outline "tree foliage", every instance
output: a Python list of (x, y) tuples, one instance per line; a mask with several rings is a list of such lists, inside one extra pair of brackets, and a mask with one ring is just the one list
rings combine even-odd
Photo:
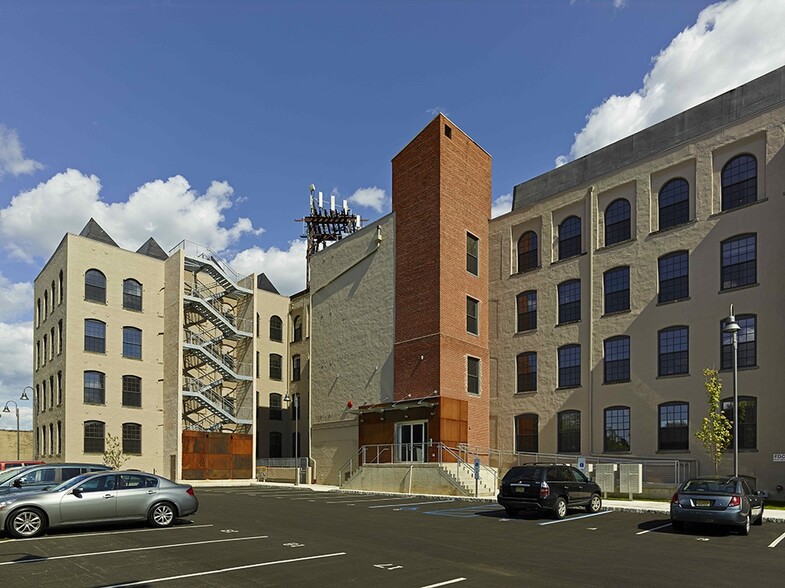
[(103, 463), (115, 470), (119, 470), (130, 459), (123, 453), (121, 444), (119, 438), (107, 433), (106, 438), (106, 445), (103, 459)]
[(720, 409), (720, 400), (722, 393), (722, 381), (718, 376), (717, 369), (706, 368), (703, 373), (705, 378), (705, 385), (708, 405), (708, 415), (703, 417), (701, 425), (695, 435), (702, 443), (705, 450), (714, 463), (715, 475), (718, 474), (719, 464), (723, 458), (724, 450), (729, 446), (732, 439), (732, 423)]

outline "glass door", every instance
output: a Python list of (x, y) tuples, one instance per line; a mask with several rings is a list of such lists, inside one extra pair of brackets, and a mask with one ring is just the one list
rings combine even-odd
[(425, 462), (425, 442), (427, 421), (396, 423), (396, 461), (401, 462)]

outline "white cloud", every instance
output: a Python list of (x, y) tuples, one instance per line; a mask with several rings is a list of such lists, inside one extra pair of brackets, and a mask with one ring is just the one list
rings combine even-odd
[(621, 9), (626, 7), (628, 2), (628, 0), (613, 0), (613, 5), (615, 9)]
[(29, 313), (33, 305), (33, 284), (28, 282), (13, 283), (0, 272), (0, 321), (12, 320)]
[(288, 250), (282, 250), (276, 247), (265, 249), (255, 247), (239, 252), (233, 259), (229, 260), (229, 265), (236, 271), (244, 275), (254, 273), (265, 273), (273, 284), (282, 295), (290, 295), (305, 289), (306, 257), (306, 240), (295, 240), (290, 242)]
[[(33, 356), (32, 327), (32, 322), (8, 323), (0, 322), (0, 382), (0, 402), (4, 406), (6, 401), (11, 400), (17, 401), (20, 409), (20, 428), (28, 430), (32, 427), (32, 416), (31, 412), (32, 398), (28, 402), (22, 401), (19, 398), (24, 388), (32, 384), (32, 360)], [(15, 414), (11, 413), (5, 413), (0, 420), (0, 429), (16, 429), (16, 424)]]
[(388, 205), (386, 192), (382, 189), (375, 186), (371, 187), (361, 188), (355, 191), (348, 199), (350, 203), (372, 209), (378, 213), (382, 213)]
[(234, 189), (226, 182), (213, 181), (203, 195), (192, 188), (186, 179), (178, 175), (165, 180), (154, 180), (139, 187), (125, 202), (107, 203), (100, 200), (101, 182), (95, 175), (88, 176), (75, 169), (68, 169), (33, 188), (14, 197), (6, 208), (0, 210), (0, 231), (5, 247), (13, 257), (31, 262), (36, 258), (46, 258), (51, 254), (66, 232), (79, 233), (90, 217), (94, 218), (121, 247), (134, 250), (152, 235), (166, 251), (185, 238), (221, 252), (245, 234), (260, 234), (263, 230), (254, 228), (250, 219), (240, 218), (229, 228), (224, 227), (224, 211), (233, 205)]
[(44, 168), (42, 164), (34, 160), (25, 158), (21, 143), (16, 132), (0, 124), (0, 179), (6, 174), (16, 175), (33, 173), (34, 171)]
[(492, 201), (492, 206), (491, 217), (494, 218), (512, 211), (512, 206), (513, 196), (511, 192), (498, 197)]
[(435, 116), (441, 113), (447, 116), (447, 113), (444, 107), (438, 106), (436, 107), (430, 108), (426, 110), (426, 113)]
[[(575, 137), (568, 159), (575, 159), (643, 129), (762, 75), (785, 64), (785, 3), (768, 0), (729, 0), (711, 5), (701, 11), (694, 25), (684, 30), (671, 41), (670, 45), (654, 58), (652, 68), (645, 76), (641, 88), (626, 96), (613, 95), (587, 115), (587, 124)], [(567, 159), (563, 154), (557, 160), (557, 165)]]

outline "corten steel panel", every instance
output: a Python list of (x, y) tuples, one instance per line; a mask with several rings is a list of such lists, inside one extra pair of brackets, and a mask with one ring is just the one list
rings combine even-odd
[(252, 451), (253, 439), (251, 435), (237, 435), (222, 433), (208, 433), (188, 431), (183, 431), (183, 479), (232, 479), (252, 477)]
[(208, 443), (208, 454), (230, 454), (230, 439), (228, 435), (218, 434), (211, 434)]

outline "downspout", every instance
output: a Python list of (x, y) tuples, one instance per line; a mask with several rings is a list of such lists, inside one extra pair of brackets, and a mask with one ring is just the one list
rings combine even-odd
[(588, 424), (590, 445), (590, 455), (594, 455), (595, 451), (594, 430), (594, 361), (593, 332), (594, 310), (594, 269), (593, 256), (596, 244), (595, 229), (596, 225), (594, 200), (595, 186), (590, 186), (587, 194), (588, 198), (587, 208), (588, 240), (589, 249), (587, 257), (589, 279), (588, 290), (588, 323), (587, 327), (588, 337), (588, 384), (589, 412)]

